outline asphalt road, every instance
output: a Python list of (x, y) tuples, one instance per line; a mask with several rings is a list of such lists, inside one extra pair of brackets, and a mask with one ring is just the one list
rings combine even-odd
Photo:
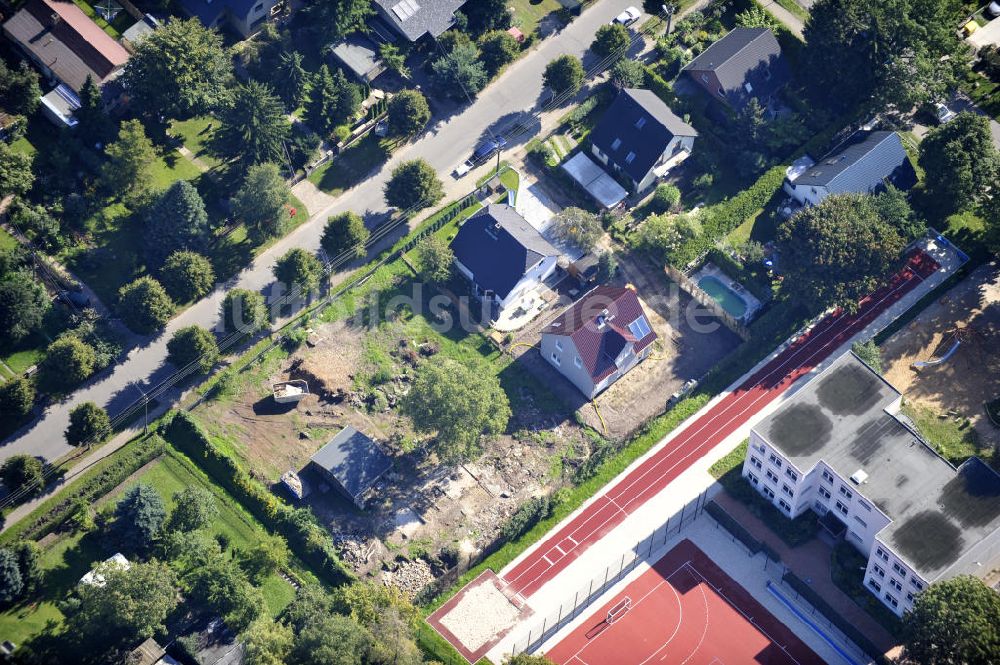
[[(373, 221), (383, 217), (387, 210), (382, 193), (383, 186), (392, 170), (400, 161), (425, 158), (445, 180), (455, 166), (465, 160), (490, 127), (498, 132), (548, 101), (548, 93), (543, 91), (542, 73), (548, 62), (564, 52), (584, 56), (585, 65), (590, 60), (585, 53), (597, 28), (629, 6), (640, 5), (636, 0), (599, 0), (558, 34), (546, 39), (533, 51), (513, 65), (486, 89), (472, 105), (464, 107), (456, 114), (439, 121), (424, 136), (397, 151), (379, 172), (342, 195), (326, 209), (315, 211), (308, 221), (257, 258), (252, 265), (207, 297), (175, 317), (161, 335), (130, 351), (126, 359), (75, 393), (64, 402), (49, 406), (43, 416), (0, 447), (0, 461), (16, 454), (27, 453), (52, 461), (72, 451), (63, 439), (71, 408), (89, 400), (106, 407), (113, 416), (142, 395), (141, 391), (159, 383), (174, 371), (166, 362), (166, 343), (177, 329), (195, 324), (209, 328), (216, 326), (220, 305), (226, 290), (236, 287), (264, 291), (273, 282), (272, 267), (277, 258), (295, 246), (317, 251), (324, 223), (331, 214), (352, 210)], [(515, 149), (532, 138), (534, 130), (511, 141), (508, 149)]]

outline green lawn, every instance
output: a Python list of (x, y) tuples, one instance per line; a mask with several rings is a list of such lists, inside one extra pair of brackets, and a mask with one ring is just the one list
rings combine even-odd
[(934, 447), (936, 451), (956, 467), (973, 455), (989, 458), (991, 450), (990, 444), (984, 444), (978, 433), (972, 426), (968, 418), (961, 416), (956, 417), (945, 413), (939, 413), (923, 405), (908, 402), (903, 405), (903, 413), (913, 420), (923, 437)]
[(363, 180), (374, 170), (388, 159), (390, 152), (390, 143), (369, 133), (365, 138), (332, 159), (310, 175), (309, 180), (322, 190), (333, 196), (337, 196)]
[(152, 173), (152, 181), (154, 189), (166, 189), (174, 182), (182, 179), (192, 181), (197, 179), (202, 175), (202, 171), (192, 162), (175, 150), (165, 148), (160, 150), (158, 158), (153, 164)]
[(4, 251), (12, 249), (18, 246), (18, 241), (11, 235), (4, 228), (0, 227), (0, 251)]
[(89, 17), (110, 36), (116, 40), (120, 38), (123, 32), (136, 22), (127, 11), (121, 10), (110, 23), (97, 13), (92, 4), (84, 0), (73, 0), (74, 3)]
[(211, 149), (211, 143), (219, 122), (211, 116), (197, 116), (187, 120), (175, 120), (171, 122), (169, 130), (171, 134), (180, 138), (186, 147), (197, 158), (213, 169), (220, 167), (223, 163)]
[(810, 15), (808, 10), (805, 9), (794, 0), (776, 0), (777, 4), (804, 22), (807, 21)]
[(992, 80), (982, 74), (969, 71), (961, 87), (983, 111), (990, 115), (995, 120), (1000, 121), (1000, 83)]
[(513, 0), (508, 5), (513, 8), (513, 25), (517, 27), (526, 35), (532, 33), (538, 28), (539, 24), (548, 14), (560, 10), (563, 6), (556, 0)]

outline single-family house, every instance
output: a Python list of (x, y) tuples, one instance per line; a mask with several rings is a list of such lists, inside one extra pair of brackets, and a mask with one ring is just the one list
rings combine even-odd
[(343, 429), (311, 457), (310, 465), (343, 496), (362, 509), (373, 491), (376, 483), (392, 466), (392, 461), (378, 446), (373, 440), (353, 427), (348, 426)]
[(705, 89), (712, 98), (736, 110), (742, 109), (752, 98), (756, 98), (764, 107), (771, 107), (774, 96), (791, 80), (790, 72), (774, 34), (769, 29), (740, 27), (733, 30), (711, 45), (682, 69), (696, 82)]
[(588, 398), (593, 398), (623, 376), (651, 353), (653, 343), (658, 336), (652, 329), (634, 288), (629, 287), (598, 286), (548, 324), (541, 332), (541, 353), (546, 360), (577, 387)]
[(104, 31), (75, 4), (65, 0), (30, 0), (3, 24), (3, 31), (56, 87), (41, 98), (43, 114), (58, 125), (75, 126), (72, 114), (80, 105), (78, 95), (88, 76), (102, 89), (108, 108), (114, 108), (121, 99), (120, 90), (111, 84), (120, 74), (129, 56), (128, 51)]
[(890, 131), (860, 132), (809, 167), (788, 172), (783, 189), (801, 205), (815, 205), (831, 194), (876, 192), (889, 183), (900, 189), (907, 190), (916, 183), (916, 175), (899, 135)]
[(846, 353), (752, 429), (741, 476), (789, 520), (810, 511), (819, 516), (819, 524), (835, 537), (842, 538), (867, 558), (867, 565), (856, 573), (867, 590), (899, 617), (912, 608), (916, 597), (932, 583), (967, 574), (983, 577), (1000, 565), (1000, 475), (977, 456), (970, 458), (955, 468), (921, 438), (910, 420), (900, 413), (902, 395), (854, 354)]
[(165, 649), (153, 638), (149, 638), (131, 650), (125, 660), (128, 665), (179, 665), (178, 661), (166, 653)]
[(492, 320), (496, 320), (505, 309), (515, 305), (526, 295), (535, 289), (556, 270), (559, 251), (550, 243), (512, 207), (505, 204), (493, 203), (471, 215), (462, 225), (451, 244), (456, 268), (471, 282), (475, 296), (490, 306)]
[(678, 116), (652, 91), (638, 88), (626, 88), (621, 90), (590, 135), (591, 150), (596, 159), (630, 181), (635, 192), (643, 192), (690, 154), (698, 132)]
[(409, 42), (415, 42), (428, 35), (432, 38), (436, 38), (454, 25), (454, 13), (460, 9), (466, 0), (374, 0), (374, 5), (379, 17), (396, 33)]
[(179, 0), (179, 4), (185, 13), (192, 17), (199, 19), (202, 24), (209, 28), (220, 28), (227, 26), (244, 38), (248, 37), (257, 31), (265, 20), (281, 9), (282, 0)]

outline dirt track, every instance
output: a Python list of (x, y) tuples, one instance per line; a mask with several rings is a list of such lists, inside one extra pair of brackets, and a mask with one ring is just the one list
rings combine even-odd
[[(891, 337), (882, 347), (882, 356), (886, 379), (909, 399), (942, 413), (953, 410), (970, 419), (984, 441), (1000, 446), (1000, 429), (990, 424), (983, 407), (984, 402), (1000, 397), (1000, 266), (996, 262), (981, 267), (925, 310), (902, 330)], [(942, 356), (951, 347), (956, 336), (962, 343), (952, 357), (940, 365), (913, 370), (912, 363)]]

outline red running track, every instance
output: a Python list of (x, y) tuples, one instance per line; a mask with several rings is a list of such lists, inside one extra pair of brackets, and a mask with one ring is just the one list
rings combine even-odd
[[(545, 655), (558, 665), (616, 665), (623, 663), (646, 665), (669, 663), (675, 665), (733, 665), (743, 663), (757, 663), (761, 665), (810, 665), (824, 661), (692, 543), (684, 540), (568, 635)], [(606, 619), (609, 609), (618, 607), (625, 598), (631, 599), (631, 607), (609, 624)]]
[(647, 459), (573, 518), (554, 535), (543, 542), (502, 577), (509, 590), (527, 597), (543, 586), (591, 545), (602, 538), (648, 500), (660, 492), (705, 453), (717, 445), (783, 392), (797, 379), (811, 370), (939, 267), (933, 259), (919, 251), (888, 284), (862, 300), (856, 313), (851, 315), (839, 310), (829, 315), (701, 417), (687, 425), (669, 444)]

